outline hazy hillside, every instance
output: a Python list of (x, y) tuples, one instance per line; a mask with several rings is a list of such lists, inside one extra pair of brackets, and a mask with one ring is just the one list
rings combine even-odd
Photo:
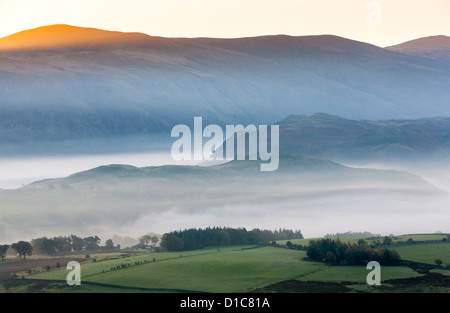
[(381, 162), (422, 160), (433, 157), (444, 159), (450, 155), (450, 118), (426, 118), (414, 120), (382, 120), (378, 121), (352, 120), (325, 114), (315, 114), (311, 116), (301, 115), (292, 115), (280, 122), (280, 152), (285, 153), (305, 154), (340, 160), (365, 161), (375, 160)]
[(281, 217), (290, 214), (301, 216), (319, 216), (330, 210), (338, 212), (344, 200), (345, 209), (355, 207), (358, 212), (368, 212), (367, 198), (376, 197), (390, 198), (394, 196), (416, 197), (421, 196), (426, 198), (443, 193), (417, 176), (403, 172), (356, 169), (347, 167), (328, 161), (305, 156), (282, 155), (278, 172), (260, 172), (258, 162), (238, 161), (212, 167), (170, 166), (140, 168), (124, 165), (110, 165), (75, 174), (66, 178), (45, 180), (14, 190), (0, 190), (0, 240), (13, 237), (20, 233), (22, 237), (45, 232), (47, 236), (52, 233), (115, 232), (125, 231), (129, 234), (146, 229), (173, 229), (194, 218), (197, 226), (209, 218), (219, 219), (224, 225), (232, 218), (233, 223), (255, 221), (264, 225), (263, 220), (274, 214)]
[[(26, 31), (0, 39), (0, 141), (9, 154), (24, 152), (18, 145), (22, 143), (33, 143), (106, 138), (166, 132), (179, 123), (192, 123), (193, 116), (203, 116), (205, 123), (232, 124), (242, 123), (269, 124), (280, 120), (291, 114), (310, 114), (321, 112), (357, 119), (408, 118), (450, 115), (450, 91), (450, 64), (444, 59), (423, 57), (394, 51), (334, 36), (309, 36), (303, 37), (273, 36), (233, 39), (216, 39), (200, 38), (192, 39), (155, 37), (134, 33), (122, 33), (57, 25)], [(102, 150), (108, 143), (92, 146), (92, 150)], [(68, 145), (70, 149), (77, 150), (77, 145)], [(51, 148), (41, 148), (42, 151), (51, 152)]]

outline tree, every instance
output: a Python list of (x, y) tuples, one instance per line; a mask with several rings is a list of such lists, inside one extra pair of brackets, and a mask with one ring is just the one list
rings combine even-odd
[(182, 251), (184, 247), (184, 242), (179, 238), (175, 235), (171, 233), (168, 233), (163, 235), (161, 242), (161, 246), (166, 249), (170, 251)]
[(158, 235), (154, 233), (149, 233), (139, 238), (140, 245), (141, 244), (149, 245), (150, 241), (152, 244), (156, 244), (158, 243), (160, 239), (159, 235)]
[(79, 252), (80, 250), (81, 252), (84, 247), (84, 241), (82, 238), (75, 235), (71, 235), (70, 238), (71, 243), (72, 247), (73, 250)]
[(367, 244), (365, 240), (363, 239), (359, 239), (358, 242), (358, 246), (367, 246)]
[(23, 241), (19, 241), (19, 242), (12, 244), (11, 247), (12, 248), (18, 252), (20, 258), (26, 259), (26, 255), (31, 256), (32, 254), (33, 249), (32, 245), (28, 242)]
[(31, 244), (36, 254), (42, 254), (53, 255), (56, 251), (56, 245), (55, 241), (46, 237), (32, 239)]
[(327, 263), (335, 263), (336, 261), (336, 257), (332, 251), (329, 251), (326, 253), (325, 260)]
[(85, 248), (89, 251), (96, 250), (99, 248), (99, 244), (101, 240), (98, 236), (92, 236), (88, 237), (83, 239), (83, 240)]
[(139, 239), (140, 244), (143, 244), (148, 245), (151, 240), (151, 235), (147, 234), (145, 235), (144, 235), (141, 237)]
[(228, 234), (225, 230), (221, 230), (218, 234), (218, 242), (220, 246), (225, 246), (230, 244), (231, 240), (229, 235)]
[(398, 262), (400, 259), (400, 257), (396, 250), (393, 250), (385, 249), (384, 253), (382, 257), (382, 260), (390, 262)]
[(435, 262), (438, 266), (441, 266), (443, 262), (442, 260), (438, 259), (436, 259)]
[(7, 244), (3, 245), (0, 245), (0, 256), (2, 260), (3, 262), (5, 257), (6, 257), (6, 253), (9, 247), (9, 245), (5, 245)]
[(114, 244), (112, 240), (113, 239), (108, 239), (105, 243), (105, 245), (107, 249), (112, 249), (110, 250), (114, 249)]
[(392, 243), (392, 238), (387, 236), (386, 235), (383, 239), (383, 245), (391, 245)]
[(153, 244), (157, 244), (159, 242), (160, 238), (160, 237), (159, 235), (155, 235), (151, 237), (151, 241)]
[(56, 251), (61, 252), (69, 252), (72, 250), (71, 239), (68, 237), (58, 236), (60, 237), (54, 237), (53, 239)]

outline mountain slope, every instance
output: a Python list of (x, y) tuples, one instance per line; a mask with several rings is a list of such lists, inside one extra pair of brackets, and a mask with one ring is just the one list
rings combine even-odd
[(450, 118), (426, 118), (414, 120), (382, 120), (378, 121), (356, 120), (351, 120), (325, 114), (317, 114), (310, 116), (291, 116), (280, 122), (280, 151), (287, 153), (306, 154), (335, 160), (368, 161), (377, 161), (381, 162), (422, 160), (431, 157), (447, 158), (450, 154)]
[[(60, 25), (55, 25), (27, 31), (0, 39), (0, 141), (4, 151), (13, 154), (18, 152), (21, 143), (29, 143), (92, 139), (160, 133), (166, 134), (176, 124), (191, 124), (194, 116), (203, 116), (204, 123), (231, 124), (271, 124), (293, 114), (310, 114), (321, 112), (357, 119), (405, 118), (450, 115), (450, 91), (450, 66), (444, 61), (389, 50), (335, 36), (268, 36), (236, 39), (184, 38), (161, 38), (142, 34), (113, 32)], [(40, 148), (50, 153), (51, 148)]]
[(93, 28), (84, 28), (74, 27), (67, 25), (53, 25), (51, 26), (46, 26), (20, 32), (0, 39), (0, 50), (10, 50), (15, 51), (19, 50), (60, 49), (91, 48), (97, 47), (102, 48), (110, 47), (111, 48), (118, 48), (128, 46), (145, 46), (149, 41), (149, 36), (139, 33), (126, 33), (111, 31), (105, 31)]
[(401, 44), (388, 47), (386, 49), (414, 55), (417, 55), (433, 59), (444, 60), (450, 63), (450, 37), (446, 36), (433, 36), (429, 37), (421, 38), (415, 40), (409, 41)]

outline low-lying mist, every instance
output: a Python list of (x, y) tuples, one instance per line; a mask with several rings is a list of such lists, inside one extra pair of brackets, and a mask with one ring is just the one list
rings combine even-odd
[(394, 170), (405, 171), (417, 175), (438, 188), (450, 193), (450, 162), (446, 159), (438, 158), (440, 159), (431, 159), (412, 162), (402, 162), (398, 161), (394, 163), (372, 162), (361, 162), (357, 164), (353, 162), (348, 162), (344, 161), (340, 163), (350, 167), (359, 168), (379, 169), (384, 170)]
[[(163, 166), (140, 168), (129, 166), (106, 166), (60, 179), (46, 180), (17, 189), (0, 191), (0, 243), (45, 236), (76, 234), (82, 236), (96, 234), (105, 240), (115, 235), (136, 237), (149, 232), (162, 233), (183, 228), (217, 226), (275, 229), (282, 228), (301, 229), (305, 237), (323, 236), (323, 234), (350, 231), (367, 231), (383, 234), (426, 233), (439, 231), (450, 232), (450, 197), (444, 188), (437, 188), (422, 178), (405, 172), (348, 168), (335, 163), (308, 157), (281, 158), (279, 172), (259, 172), (257, 164), (242, 161), (211, 167), (187, 166)], [(434, 172), (450, 178), (450, 170), (445, 174), (437, 169), (427, 173), (431, 178)]]
[[(437, 231), (449, 232), (450, 212), (448, 208), (450, 204), (450, 197), (446, 196), (432, 197), (426, 197), (407, 195), (402, 196), (386, 193), (381, 193), (377, 195), (364, 195), (354, 192), (342, 196), (336, 195), (331, 195), (327, 197), (291, 199), (274, 203), (263, 203), (232, 206), (227, 205), (212, 207), (203, 212), (189, 213), (169, 211), (154, 215), (147, 215), (137, 220), (129, 229), (141, 230), (140, 234), (147, 229), (164, 232), (170, 229), (205, 227), (214, 225), (222, 226), (270, 229), (280, 228), (301, 229), (305, 237), (321, 237), (328, 233), (333, 233), (349, 231), (369, 231), (386, 235), (392, 234), (433, 233)], [(174, 223), (179, 227), (173, 228)]]

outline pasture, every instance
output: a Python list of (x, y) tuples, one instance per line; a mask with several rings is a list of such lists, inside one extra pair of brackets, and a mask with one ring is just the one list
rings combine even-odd
[[(23, 279), (9, 280), (0, 285), (0, 292), (78, 292), (82, 293), (97, 292), (111, 293), (122, 292), (248, 292), (256, 291), (267, 292), (310, 292), (325, 291), (352, 292), (415, 291), (420, 290), (432, 292), (447, 290), (448, 269), (434, 269), (430, 272), (443, 276), (427, 276), (407, 266), (382, 266), (381, 277), (383, 287), (369, 287), (366, 283), (366, 277), (369, 272), (364, 266), (339, 266), (306, 260), (306, 251), (287, 249), (282, 246), (228, 246), (181, 252), (120, 251), (91, 254), (89, 260), (83, 255), (66, 255), (65, 260), (72, 258), (81, 262), (81, 286), (69, 287), (65, 282), (68, 271), (63, 265), (59, 269), (52, 266), (49, 271), (44, 265), (46, 259), (39, 259), (40, 267), (32, 270), (18, 272)], [(430, 241), (426, 243), (393, 244), (387, 247), (398, 251), (402, 259), (431, 264), (439, 257), (445, 266), (450, 264), (450, 242), (435, 243)], [(412, 237), (414, 241), (440, 240), (441, 235), (400, 236), (403, 242)], [(346, 241), (356, 242), (361, 238), (345, 238)], [(51, 257), (46, 260), (54, 263), (57, 259)], [(302, 239), (301, 243), (305, 244), (311, 239)], [(3, 266), (11, 266), (11, 260)], [(19, 260), (17, 266), (21, 265)]]

